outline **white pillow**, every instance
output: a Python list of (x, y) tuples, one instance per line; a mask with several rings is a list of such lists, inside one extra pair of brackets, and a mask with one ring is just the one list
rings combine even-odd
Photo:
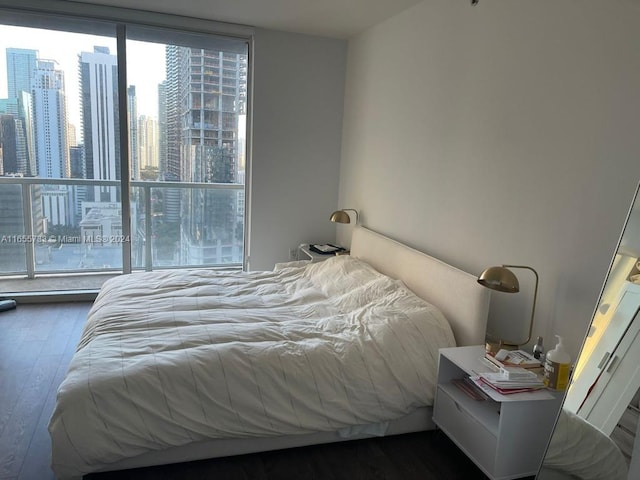
[(354, 257), (346, 255), (331, 257), (321, 262), (309, 264), (305, 269), (304, 276), (313, 282), (316, 287), (324, 293), (327, 297), (331, 297), (351, 291), (368, 283), (381, 279), (389, 279), (387, 277), (378, 272), (372, 267), (366, 263)]

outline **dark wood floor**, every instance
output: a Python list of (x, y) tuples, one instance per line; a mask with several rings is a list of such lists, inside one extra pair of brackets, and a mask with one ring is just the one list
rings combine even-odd
[(55, 478), (49, 467), (50, 446), (47, 424), (54, 405), (56, 390), (63, 378), (75, 348), (90, 305), (86, 303), (71, 304), (53, 304), (19, 305), (17, 309), (0, 313), (0, 479), (50, 480)]
[[(55, 392), (65, 373), (76, 346), (90, 303), (61, 304), (20, 305), (16, 310), (0, 313), (0, 480), (55, 480), (49, 467), (50, 445), (47, 425), (55, 400)], [(441, 431), (419, 433), (315, 446), (126, 471), (88, 475), (85, 480), (134, 479), (138, 480), (199, 479), (233, 480), (238, 479), (336, 479), (469, 480), (486, 478)]]

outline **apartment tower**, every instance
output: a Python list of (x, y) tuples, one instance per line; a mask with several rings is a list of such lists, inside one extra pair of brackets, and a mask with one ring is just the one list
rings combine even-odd
[[(166, 116), (167, 166), (169, 173), (178, 168), (180, 181), (208, 183), (238, 183), (238, 127), (239, 115), (245, 112), (247, 72), (247, 58), (245, 54), (185, 47), (167, 46)], [(182, 261), (187, 264), (212, 264), (225, 262), (221, 255), (221, 249), (236, 243), (236, 227), (237, 204), (235, 196), (224, 190), (190, 190), (188, 197), (183, 204), (182, 241)]]
[[(81, 118), (84, 146), (86, 179), (112, 180), (118, 180), (121, 176), (119, 154), (120, 150), (117, 82), (117, 57), (110, 54), (108, 47), (95, 46), (93, 52), (81, 52), (79, 59), (81, 99)], [(116, 187), (106, 186), (96, 186), (93, 191), (93, 199), (90, 191), (87, 199), (99, 202), (118, 202), (119, 198)]]

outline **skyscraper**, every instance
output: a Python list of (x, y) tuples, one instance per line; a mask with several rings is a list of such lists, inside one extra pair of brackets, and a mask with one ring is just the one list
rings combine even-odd
[(129, 130), (128, 134), (130, 150), (130, 158), (131, 178), (136, 180), (140, 178), (140, 169), (141, 167), (139, 157), (139, 146), (138, 123), (136, 88), (133, 84), (127, 88), (128, 113), (129, 111), (128, 124)]
[[(93, 52), (81, 52), (79, 60), (80, 76), (82, 127), (84, 145), (86, 178), (91, 179), (113, 180), (120, 179), (120, 167), (119, 154), (120, 150), (117, 82), (117, 57), (109, 53), (108, 47), (95, 46)], [(94, 189), (92, 200), (99, 202), (118, 202), (117, 187), (105, 186), (99, 186)]]
[(31, 79), (37, 67), (38, 50), (14, 48), (6, 48), (7, 75), (8, 99), (17, 98), (20, 91), (31, 92)]
[(183, 54), (184, 48), (173, 45), (167, 45), (165, 55), (166, 70), (165, 93), (165, 105), (164, 105), (166, 133), (166, 159), (165, 168), (163, 172), (165, 178), (173, 181), (182, 180), (180, 169), (180, 155), (181, 133), (179, 102), (181, 98), (180, 85), (180, 79), (181, 67), (179, 63)]
[(53, 60), (38, 60), (36, 69), (33, 74), (32, 85), (34, 130), (35, 148), (38, 176), (45, 178), (63, 178), (69, 176), (69, 169), (67, 135), (67, 121), (64, 82), (64, 72), (58, 68), (57, 62)]
[(17, 173), (30, 176), (37, 176), (37, 168), (35, 156), (34, 129), (32, 114), (32, 87), (31, 82), (37, 68), (38, 51), (29, 49), (7, 48), (6, 53), (8, 98), (5, 113), (13, 115), (15, 119), (16, 151)]
[(167, 171), (167, 109), (166, 86), (166, 80), (158, 85), (158, 166), (161, 178), (168, 180), (166, 173)]
[(18, 169), (16, 149), (15, 118), (11, 115), (7, 114), (0, 114), (0, 175), (5, 175), (19, 173)]
[(145, 115), (141, 115), (138, 120), (138, 135), (139, 157), (140, 168), (145, 169), (154, 168), (158, 168), (158, 132), (157, 121), (153, 118)]
[[(238, 119), (240, 114), (244, 113), (246, 104), (247, 56), (242, 54), (177, 46), (166, 46), (167, 73), (166, 90), (167, 171), (178, 169), (180, 180), (190, 182), (217, 183), (236, 183), (238, 179)], [(219, 248), (233, 243), (237, 237), (235, 230), (237, 203), (229, 191), (203, 190), (189, 190), (183, 203), (182, 228), (183, 262), (187, 264), (220, 263)]]
[(77, 145), (69, 147), (70, 165), (70, 178), (79, 178), (77, 179), (85, 178), (84, 167), (85, 167), (84, 160), (84, 149), (82, 145), (78, 146)]
[(33, 97), (31, 92), (24, 91), (20, 91), (17, 96), (16, 103), (17, 108), (16, 123), (16, 133), (17, 155), (18, 169), (23, 175), (32, 176), (37, 176), (37, 168), (34, 131), (33, 106)]

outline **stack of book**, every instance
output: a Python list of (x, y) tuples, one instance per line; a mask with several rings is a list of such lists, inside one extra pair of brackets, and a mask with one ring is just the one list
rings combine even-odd
[(470, 377), (466, 376), (466, 377), (458, 379), (454, 379), (452, 383), (469, 396), (475, 400), (483, 401), (489, 398), (487, 394), (483, 392), (481, 386), (476, 384)]
[(495, 372), (481, 373), (478, 377), (479, 381), (487, 385), (502, 394), (508, 394), (526, 392), (537, 390), (545, 387), (542, 378), (534, 372), (524, 368), (518, 367), (504, 367), (499, 371)]
[(519, 367), (532, 370), (538, 373), (542, 373), (543, 367), (542, 363), (531, 354), (523, 350), (501, 350), (494, 354), (487, 352), (485, 355), (485, 359), (489, 361), (500, 369), (507, 367)]
[(543, 369), (541, 362), (528, 352), (521, 350), (501, 350), (494, 354), (487, 352), (484, 358), (486, 364), (492, 371), (458, 379), (454, 379), (452, 383), (474, 400), (484, 400), (489, 398), (487, 392), (496, 391), (501, 394), (508, 394), (529, 392), (545, 388), (542, 377)]
[(526, 392), (544, 388), (544, 384), (541, 375), (543, 371), (541, 362), (531, 354), (523, 350), (501, 350), (494, 354), (487, 352), (485, 355), (485, 359), (492, 368), (493, 372), (487, 373), (482, 373), (477, 377), (473, 379), (481, 384), (488, 386), (502, 394)]

